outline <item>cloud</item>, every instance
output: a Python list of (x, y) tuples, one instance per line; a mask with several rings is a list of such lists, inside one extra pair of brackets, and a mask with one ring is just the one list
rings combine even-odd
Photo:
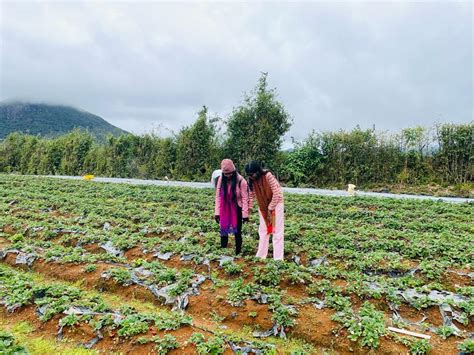
[(243, 92), (254, 88), (261, 71), (268, 71), (270, 84), (277, 87), (280, 98), (295, 120), (288, 137), (304, 138), (310, 130), (330, 130), (360, 126), (394, 130), (419, 124), (430, 125), (436, 121), (467, 122), (473, 120), (473, 23), (471, 2), (248, 2), (95, 2), (2, 2), (0, 28), (0, 99), (21, 99), (68, 104), (88, 110), (127, 130), (142, 133), (159, 126), (176, 131), (196, 118), (196, 113), (204, 104), (221, 116), (227, 116), (241, 101)]

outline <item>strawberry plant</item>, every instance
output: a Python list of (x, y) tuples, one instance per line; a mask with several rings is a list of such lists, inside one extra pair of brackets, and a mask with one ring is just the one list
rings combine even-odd
[(124, 337), (131, 337), (137, 335), (141, 333), (145, 333), (148, 331), (149, 327), (148, 323), (141, 317), (137, 314), (133, 314), (128, 316), (122, 320), (119, 324), (118, 335)]
[(172, 296), (176, 296), (180, 295), (186, 291), (189, 287), (189, 284), (191, 279), (194, 274), (193, 270), (185, 269), (179, 274), (178, 282), (170, 289), (169, 294)]
[(10, 334), (4, 331), (0, 331), (0, 353), (3, 354), (22, 355), (26, 355), (29, 353), (28, 352), (25, 347), (24, 347), (17, 343), (17, 342), (14, 337)]
[(452, 335), (456, 335), (456, 331), (453, 327), (444, 325), (442, 326), (441, 326), (436, 329), (436, 334), (437, 334), (444, 339), (446, 339)]
[(179, 347), (179, 344), (174, 336), (167, 334), (161, 339), (153, 341), (156, 343), (156, 349), (159, 355), (165, 355), (170, 351)]
[(297, 315), (297, 311), (293, 307), (286, 306), (280, 303), (276, 303), (271, 305), (272, 315), (272, 321), (279, 326), (284, 328), (293, 327), (295, 323), (294, 317)]
[(220, 354), (224, 353), (226, 346), (225, 341), (221, 337), (215, 336), (210, 338), (206, 341), (204, 337), (201, 333), (193, 333), (189, 340), (191, 343), (195, 344), (196, 348), (198, 354)]
[(61, 319), (59, 325), (65, 327), (73, 327), (79, 324), (80, 322), (80, 318), (75, 314), (69, 314)]
[(224, 263), (222, 267), (223, 267), (224, 271), (229, 275), (237, 275), (241, 273), (242, 271), (242, 267), (239, 265), (230, 261), (228, 261)]
[(280, 282), (283, 270), (286, 266), (278, 261), (270, 260), (266, 261), (264, 266), (260, 266), (256, 267), (253, 271), (255, 282), (261, 285), (270, 286), (278, 286)]
[(132, 276), (131, 271), (125, 268), (112, 268), (107, 272), (109, 272), (112, 279), (116, 281), (118, 283), (124, 285), (130, 285)]
[(461, 343), (457, 346), (458, 350), (467, 354), (471, 354), (474, 353), (474, 340), (472, 339), (468, 339)]
[(379, 344), (379, 338), (385, 334), (384, 316), (382, 312), (376, 310), (373, 305), (366, 301), (359, 310), (357, 314), (353, 315), (347, 310), (344, 311), (344, 315), (332, 318), (337, 321), (342, 322), (344, 326), (348, 328), (349, 333), (348, 338), (353, 341), (358, 341), (361, 346), (366, 346), (374, 348), (378, 348)]
[(91, 273), (89, 272), (94, 272), (97, 268), (98, 267), (94, 264), (89, 264), (87, 265), (83, 268), (84, 272)]
[(231, 282), (227, 294), (227, 299), (230, 304), (234, 306), (238, 306), (242, 304), (242, 300), (243, 301), (251, 296), (256, 292), (257, 288), (253, 283), (244, 283), (243, 278), (240, 278), (235, 281)]
[(431, 351), (432, 347), (427, 339), (420, 339), (418, 340), (412, 341), (409, 347), (410, 354), (415, 355), (425, 355), (429, 353)]
[(179, 347), (179, 344), (174, 336), (170, 335), (171, 334), (167, 334), (162, 338), (157, 336), (149, 337), (151, 338), (146, 337), (142, 337), (138, 338), (135, 342), (139, 344), (146, 344), (151, 342), (155, 343), (155, 349), (159, 355), (166, 355), (170, 351)]

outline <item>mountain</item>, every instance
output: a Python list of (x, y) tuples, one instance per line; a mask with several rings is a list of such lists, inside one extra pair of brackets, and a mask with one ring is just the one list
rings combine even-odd
[(50, 137), (60, 135), (71, 131), (77, 128), (87, 130), (92, 134), (101, 139), (110, 134), (117, 136), (123, 134), (129, 134), (125, 131), (112, 125), (97, 115), (68, 106), (17, 102), (4, 102), (0, 104), (0, 139), (4, 138), (10, 133), (15, 132), (19, 132)]

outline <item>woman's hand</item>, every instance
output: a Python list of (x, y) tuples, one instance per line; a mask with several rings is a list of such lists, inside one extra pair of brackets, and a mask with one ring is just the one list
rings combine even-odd
[(220, 216), (219, 215), (215, 215), (214, 220), (215, 218), (216, 223), (218, 223), (219, 225), (220, 221)]

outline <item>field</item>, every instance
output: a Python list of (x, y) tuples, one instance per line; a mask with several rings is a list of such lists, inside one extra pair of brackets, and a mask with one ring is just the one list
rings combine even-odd
[[(143, 354), (221, 353), (302, 354), (316, 353), (456, 354), (458, 350), (472, 351), (474, 304), (473, 265), (474, 205), (425, 201), (285, 195), (285, 262), (261, 261), (253, 257), (257, 243), (255, 210), (244, 228), (243, 257), (233, 258), (233, 244), (227, 249), (220, 248), (217, 224), (213, 221), (213, 190), (108, 184), (89, 181), (65, 181), (47, 178), (0, 175), (0, 323), (0, 348), (37, 353), (68, 353), (109, 352)], [(429, 340), (393, 333), (389, 326), (432, 336)]]

